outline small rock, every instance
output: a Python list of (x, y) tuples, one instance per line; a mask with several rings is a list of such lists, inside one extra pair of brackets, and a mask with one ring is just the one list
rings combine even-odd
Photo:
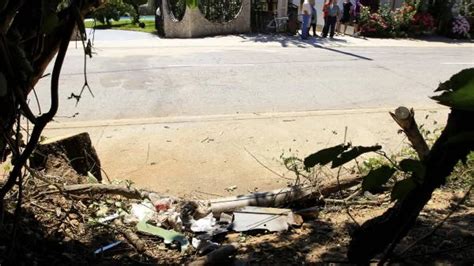
[(72, 219), (70, 223), (72, 224), (70, 225), (74, 225), (72, 226), (77, 227), (79, 225), (79, 221), (75, 219)]
[(62, 212), (61, 213), (61, 208), (57, 207), (55, 210), (57, 218), (58, 217), (59, 218), (61, 216)]

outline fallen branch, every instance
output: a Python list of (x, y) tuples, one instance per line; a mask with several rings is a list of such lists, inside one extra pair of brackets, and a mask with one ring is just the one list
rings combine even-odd
[(210, 200), (210, 205), (211, 211), (215, 214), (232, 211), (236, 209), (248, 206), (276, 207), (283, 206), (289, 203), (302, 200), (307, 200), (307, 199), (322, 195), (324, 197), (330, 195), (339, 191), (339, 189), (346, 189), (354, 186), (360, 184), (360, 178), (357, 177), (341, 180), (340, 179), (340, 184), (337, 182), (330, 183), (317, 188), (313, 186), (294, 186), (267, 192), (259, 192), (247, 195), (243, 195), (232, 197)]
[(142, 199), (148, 197), (149, 192), (130, 187), (118, 186), (119, 185), (97, 184), (78, 184), (74, 185), (63, 186), (62, 190), (55, 189), (43, 192), (40, 194), (47, 195), (45, 194), (66, 193), (78, 195), (91, 193), (89, 194), (100, 194), (98, 195), (107, 194), (113, 194), (123, 196), (127, 198), (134, 199)]
[(104, 223), (100, 223), (100, 225), (104, 226), (118, 232), (118, 233), (122, 234), (125, 239), (140, 253), (146, 252), (145, 251), (146, 245), (144, 241), (139, 238), (133, 231), (125, 227), (123, 223), (122, 223), (120, 219), (116, 219), (114, 222), (114, 226)]
[(230, 245), (225, 245), (211, 252), (207, 255), (199, 258), (193, 262), (189, 264), (190, 266), (213, 265), (228, 265), (233, 263), (231, 263), (231, 259), (230, 257), (234, 254), (235, 254), (239, 246), (237, 244), (234, 244)]
[(361, 200), (357, 201), (347, 201), (343, 199), (325, 199), (323, 200), (325, 203), (338, 204), (357, 205), (368, 205), (379, 206), (385, 203), (390, 201), (365, 201)]

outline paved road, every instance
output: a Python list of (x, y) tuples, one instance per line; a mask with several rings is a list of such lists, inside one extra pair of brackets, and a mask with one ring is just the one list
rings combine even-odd
[[(74, 101), (66, 99), (73, 92), (79, 92), (84, 81), (82, 51), (71, 46), (61, 80), (61, 98), (60, 117), (81, 113), (74, 119), (59, 118), (63, 123), (51, 123), (46, 131), (48, 137), (88, 131), (101, 159), (103, 167), (111, 178), (131, 179), (139, 186), (181, 196), (197, 193), (199, 197), (211, 197), (229, 194), (224, 189), (232, 185), (239, 188), (231, 193), (247, 193), (256, 189), (263, 191), (286, 186), (288, 181), (267, 170), (259, 162), (289, 178), (295, 178), (282, 164), (280, 154), (303, 157), (317, 150), (342, 143), (343, 133), (348, 128), (347, 140), (358, 145), (381, 144), (389, 154), (399, 151), (406, 141), (387, 112), (401, 104), (416, 107), (417, 120), (429, 130), (438, 127), (445, 121), (447, 111), (428, 99), (437, 84), (461, 69), (474, 66), (474, 47), (472, 43), (454, 43), (423, 41), (357, 39), (346, 37), (333, 41), (302, 42), (295, 38), (259, 36), (234, 36), (187, 40), (163, 40), (147, 34), (107, 31), (96, 34), (97, 55), (88, 63), (88, 80), (96, 97), (92, 98), (87, 90), (77, 108)], [(48, 77), (37, 88), (43, 105), (47, 105)]]
[[(79, 93), (83, 83), (83, 55), (81, 49), (74, 49), (75, 45), (71, 44), (61, 78), (61, 103), (59, 117), (70, 116), (78, 112), (76, 120), (92, 120), (211, 115), (223, 114), (264, 113), (278, 112), (391, 107), (401, 104), (418, 107), (431, 107), (435, 104), (428, 98), (439, 82), (443, 81), (461, 69), (474, 66), (474, 46), (455, 45), (398, 47), (346, 45), (348, 37), (333, 41), (303, 43), (296, 39), (269, 39), (261, 36), (243, 37), (208, 38), (195, 41), (175, 40), (161, 40), (151, 35), (105, 31), (96, 33), (96, 54), (88, 63), (88, 81), (96, 97), (94, 99), (86, 90), (83, 98), (76, 108), (74, 100), (66, 100), (71, 93)], [(48, 77), (39, 83), (37, 88), (42, 104), (47, 107)]]

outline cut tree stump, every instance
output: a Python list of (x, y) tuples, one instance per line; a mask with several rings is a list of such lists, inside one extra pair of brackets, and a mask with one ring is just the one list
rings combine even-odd
[(66, 166), (71, 168), (81, 176), (87, 176), (89, 171), (98, 181), (102, 180), (100, 160), (95, 149), (92, 145), (90, 137), (88, 133), (79, 133), (81, 134), (56, 138), (48, 139), (40, 143), (30, 159), (30, 165), (33, 169), (42, 170), (46, 172), (50, 172), (49, 170)]

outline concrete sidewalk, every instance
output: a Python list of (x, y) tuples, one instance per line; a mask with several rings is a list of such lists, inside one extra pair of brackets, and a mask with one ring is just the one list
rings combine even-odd
[[(399, 151), (405, 145), (405, 135), (396, 133), (399, 129), (389, 116), (388, 109), (367, 109), (361, 110), (327, 111), (308, 112), (211, 116), (101, 121), (52, 123), (46, 130), (46, 136), (51, 137), (77, 133), (86, 131), (90, 133), (105, 170), (112, 179), (131, 179), (140, 187), (152, 188), (160, 192), (182, 196), (191, 195), (203, 198), (247, 193), (256, 189), (263, 191), (286, 186), (291, 181), (280, 177), (269, 171), (263, 165), (293, 180), (295, 176), (286, 170), (280, 158), (282, 154), (287, 157), (294, 155), (302, 158), (320, 149), (339, 144), (343, 142), (345, 127), (348, 127), (347, 140), (356, 145), (368, 145), (381, 144), (388, 154)], [(445, 123), (447, 116), (447, 109), (416, 109), (416, 116), (419, 123), (429, 129), (438, 128)], [(237, 190), (230, 193), (224, 189), (231, 186), (237, 186)]]
[[(171, 39), (161, 38), (154, 34), (129, 31), (107, 30), (95, 30), (94, 43), (96, 48), (133, 47), (205, 47), (213, 46), (224, 47), (240, 47), (244, 46), (251, 47), (295, 47), (306, 48), (322, 46), (323, 47), (441, 47), (453, 47), (474, 48), (474, 42), (467, 40), (455, 40), (443, 37), (426, 37), (418, 39), (386, 39), (346, 36), (337, 36), (333, 39), (327, 38), (311, 38), (307, 40), (302, 40), (297, 36), (278, 35), (256, 34), (248, 34), (208, 37), (204, 38), (186, 39)], [(92, 38), (93, 31), (89, 31), (89, 37)]]

